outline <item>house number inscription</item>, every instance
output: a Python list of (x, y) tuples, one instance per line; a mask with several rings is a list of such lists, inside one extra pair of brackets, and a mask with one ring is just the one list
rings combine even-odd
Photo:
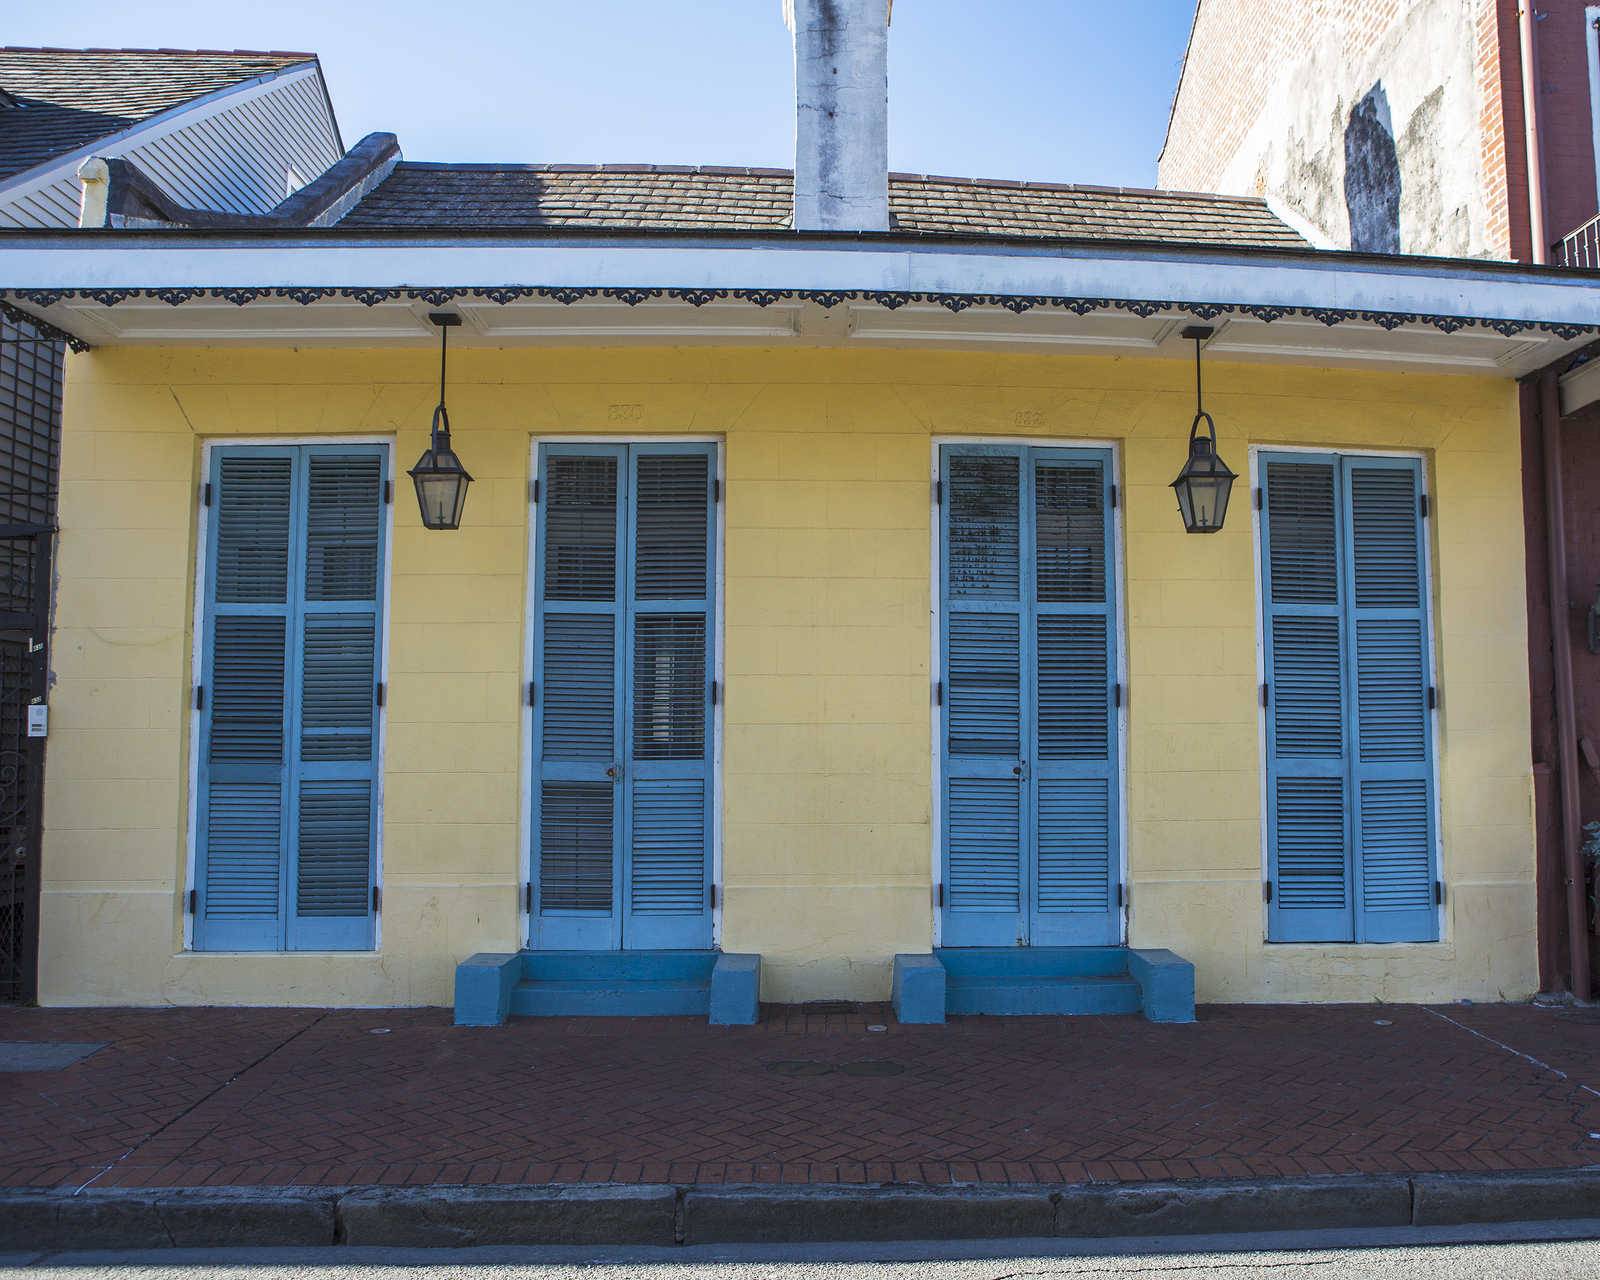
[(613, 404), (608, 407), (608, 423), (628, 423), (641, 421), (643, 417), (643, 406), (639, 404)]
[(1044, 426), (1044, 415), (1042, 411), (1016, 411), (1014, 425), (1020, 428), (1035, 428)]

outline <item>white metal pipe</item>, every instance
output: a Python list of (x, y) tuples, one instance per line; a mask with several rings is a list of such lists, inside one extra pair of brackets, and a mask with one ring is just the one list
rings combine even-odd
[(1549, 238), (1547, 223), (1543, 157), (1538, 101), (1539, 95), (1537, 46), (1533, 0), (1523, 0), (1519, 7), (1519, 39), (1523, 89), (1532, 262), (1542, 266), (1548, 262)]

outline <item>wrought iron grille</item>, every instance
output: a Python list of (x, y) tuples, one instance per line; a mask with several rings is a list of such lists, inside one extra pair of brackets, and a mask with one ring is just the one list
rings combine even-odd
[[(49, 553), (47, 536), (0, 536), (0, 1001), (15, 1002), (34, 997), (39, 870), (37, 809), (43, 758), (43, 741), (27, 737), (27, 706), (37, 694), (49, 614)], [(0, 526), (42, 525), (54, 520), (59, 453), (64, 347), (46, 340), (30, 326), (9, 316), (0, 318)]]
[(1600, 268), (1600, 216), (1573, 231), (1552, 245), (1551, 265), (1590, 269)]

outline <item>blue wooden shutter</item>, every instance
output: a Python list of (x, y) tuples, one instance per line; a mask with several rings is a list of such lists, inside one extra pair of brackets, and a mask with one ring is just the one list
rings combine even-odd
[(304, 490), (298, 542), (298, 636), (291, 655), (298, 658), (291, 734), (294, 753), (293, 886), (288, 945), (297, 950), (369, 949), (375, 942), (374, 885), (379, 792), (377, 695), (382, 609), (386, 451), (382, 446), (303, 446), (300, 450)]
[(287, 870), (288, 794), (285, 749), (290, 630), (293, 612), (290, 566), (294, 515), (293, 449), (213, 449), (209, 476), (216, 502), (208, 536), (199, 761), (197, 784), (197, 896), (193, 943), (197, 950), (262, 950), (282, 947)]
[(664, 444), (630, 446), (628, 602), (628, 762), (625, 776), (623, 945), (629, 949), (709, 947), (712, 941), (710, 895), (712, 808), (711, 743), (711, 625), (713, 613), (714, 445)]
[(1262, 465), (1265, 509), (1262, 525), (1267, 694), (1268, 876), (1272, 884), (1268, 935), (1276, 941), (1349, 941), (1354, 935), (1348, 815), (1349, 791), (1344, 659), (1346, 628), (1339, 561), (1339, 472), (1329, 457), (1273, 454)]
[(1027, 937), (1025, 886), (1029, 824), (1023, 744), (1031, 739), (1032, 693), (1025, 680), (1025, 645), (1032, 644), (1023, 592), (1024, 525), (1031, 514), (1023, 503), (1024, 450), (1005, 446), (963, 446), (943, 449), (944, 520), (942, 609), (944, 778), (944, 945), (1014, 945)]
[(535, 811), (532, 875), (535, 887), (529, 944), (541, 948), (608, 949), (620, 946), (620, 868), (617, 853), (621, 821), (618, 772), (623, 766), (622, 700), (619, 694), (626, 648), (618, 632), (625, 613), (624, 518), (627, 449), (623, 446), (545, 445), (539, 451), (541, 496), (537, 512), (534, 699)]
[(1429, 698), (1429, 639), (1420, 506), (1421, 464), (1413, 459), (1343, 458), (1346, 507), (1349, 613), (1354, 634), (1351, 683), (1355, 706), (1351, 719), (1357, 940), (1370, 942), (1431, 941), (1438, 937), (1434, 892), (1435, 805), (1433, 791), (1433, 739)]
[(1034, 634), (1035, 741), (1028, 753), (1033, 787), (1033, 887), (1029, 936), (1036, 945), (1108, 945), (1120, 941), (1121, 922), (1116, 900), (1120, 855), (1115, 685), (1118, 681), (1111, 554), (1110, 453), (1033, 449), (1029, 451), (1032, 478)]

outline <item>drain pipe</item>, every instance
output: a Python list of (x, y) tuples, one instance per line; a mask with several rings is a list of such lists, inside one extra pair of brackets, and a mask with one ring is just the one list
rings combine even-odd
[(1519, 39), (1522, 76), (1532, 260), (1537, 265), (1548, 264), (1549, 238), (1546, 225), (1544, 172), (1538, 98), (1539, 94), (1536, 33), (1533, 0), (1522, 0), (1519, 9)]
[(1567, 913), (1573, 997), (1587, 1005), (1591, 997), (1585, 881), (1580, 842), (1578, 742), (1571, 657), (1570, 621), (1568, 617), (1564, 511), (1562, 495), (1559, 389), (1554, 369), (1543, 372), (1539, 384), (1541, 424), (1545, 472), (1550, 624), (1552, 635), (1559, 757), (1562, 837), (1564, 849)]

